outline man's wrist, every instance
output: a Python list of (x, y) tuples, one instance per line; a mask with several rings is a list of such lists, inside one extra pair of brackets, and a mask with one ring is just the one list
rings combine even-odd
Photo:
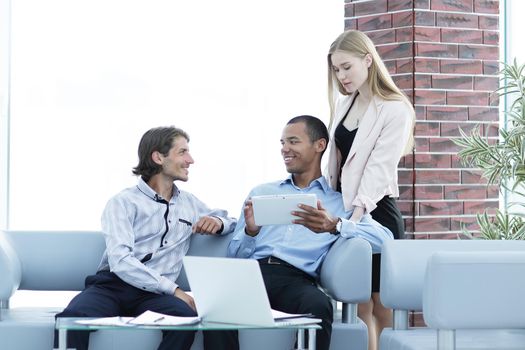
[(338, 216), (334, 229), (329, 233), (336, 235), (340, 234), (342, 229), (342, 219), (339, 217)]
[(256, 231), (249, 230), (247, 226), (245, 226), (245, 234), (249, 235), (247, 236), (255, 237), (260, 231), (260, 227), (255, 230)]
[(218, 220), (221, 226), (220, 227), (215, 234), (219, 235), (223, 232), (224, 228), (224, 223), (222, 219), (220, 217), (216, 216), (211, 216), (214, 218)]

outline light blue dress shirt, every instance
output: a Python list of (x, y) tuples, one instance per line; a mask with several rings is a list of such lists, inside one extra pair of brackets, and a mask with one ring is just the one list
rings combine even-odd
[[(232, 240), (228, 249), (228, 253), (231, 257), (260, 259), (265, 257), (274, 256), (283, 260), (318, 279), (318, 272), (322, 262), (333, 242), (338, 239), (338, 235), (327, 233), (316, 233), (301, 225), (294, 224), (290, 225), (275, 225), (263, 226), (257, 236), (251, 237), (245, 233), (245, 222), (243, 210), (240, 217)], [(287, 194), (297, 194), (301, 193), (316, 194), (322, 205), (331, 215), (342, 218), (342, 227), (340, 236), (344, 238), (361, 237), (370, 243), (374, 253), (380, 253), (382, 244), (386, 240), (393, 239), (393, 235), (389, 230), (372, 219), (370, 215), (364, 215), (359, 223), (355, 223), (349, 220), (352, 212), (345, 212), (341, 194), (330, 188), (324, 176), (312, 181), (308, 187), (302, 189), (296, 186), (291, 176), (285, 180), (269, 183), (257, 186), (250, 193), (248, 198), (258, 195)]]
[(105, 236), (106, 249), (98, 270), (110, 270), (127, 283), (138, 288), (159, 294), (173, 294), (178, 286), (175, 282), (180, 272), (182, 265), (182, 260), (189, 248), (193, 225), (203, 216), (216, 216), (223, 222), (222, 234), (230, 233), (235, 229), (236, 219), (230, 218), (225, 210), (211, 209), (191, 193), (179, 190), (174, 184), (173, 197), (167, 202), (140, 178), (138, 185), (124, 190), (109, 200), (102, 216), (102, 229)]

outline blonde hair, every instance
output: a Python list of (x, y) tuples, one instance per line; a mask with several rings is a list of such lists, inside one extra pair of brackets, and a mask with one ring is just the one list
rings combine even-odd
[[(377, 51), (373, 42), (367, 35), (360, 31), (356, 30), (348, 30), (339, 35), (337, 39), (331, 44), (327, 57), (328, 65), (328, 95), (330, 107), (330, 128), (334, 119), (335, 105), (335, 95), (334, 90), (336, 86), (340, 94), (348, 95), (348, 93), (341, 84), (337, 78), (332, 65), (331, 57), (336, 51), (350, 54), (360, 58), (364, 58), (368, 54), (372, 57), (372, 62), (369, 68), (367, 82), (373, 95), (376, 95), (385, 100), (397, 100), (405, 102), (410, 108), (412, 115), (412, 127), (415, 122), (415, 113), (412, 105), (406, 96), (395, 84)], [(411, 153), (414, 143), (414, 139), (412, 132), (405, 148), (404, 154)]]

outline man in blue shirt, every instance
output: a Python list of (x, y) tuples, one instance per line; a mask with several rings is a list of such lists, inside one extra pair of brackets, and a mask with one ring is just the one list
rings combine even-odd
[[(358, 222), (349, 221), (352, 212), (345, 212), (341, 194), (331, 189), (321, 173), (321, 159), (328, 142), (328, 132), (323, 122), (313, 116), (299, 116), (290, 120), (284, 128), (281, 139), (281, 151), (287, 171), (291, 174), (287, 179), (257, 186), (249, 193), (227, 253), (233, 257), (258, 259), (272, 308), (289, 313), (310, 313), (322, 320), (322, 328), (316, 338), (318, 350), (329, 350), (333, 316), (332, 304), (328, 296), (317, 287), (320, 267), (331, 245), (340, 237), (347, 238), (360, 237), (369, 241), (374, 252), (379, 252), (383, 241), (394, 238), (390, 231), (376, 222), (367, 214)], [(301, 205), (293, 213), (297, 218), (292, 225), (273, 225), (260, 227), (255, 224), (251, 197), (258, 195), (289, 194), (312, 193), (318, 197), (317, 208)]]
[[(102, 216), (102, 229), (105, 235), (106, 249), (96, 274), (86, 278), (86, 286), (57, 317), (91, 317), (136, 316), (148, 310), (176, 316), (196, 316), (195, 300), (175, 284), (182, 267), (182, 259), (189, 249), (191, 235), (197, 233), (217, 235), (231, 233), (236, 225), (236, 219), (228, 217), (227, 211), (209, 208), (192, 194), (178, 189), (174, 181), (188, 181), (188, 168), (195, 162), (189, 152), (189, 137), (183, 130), (173, 127), (159, 127), (147, 131), (141, 139), (138, 150), (139, 162), (132, 172), (140, 177), (136, 186), (124, 190), (109, 200)], [(204, 332), (204, 349), (225, 350), (239, 349), (237, 332)], [(190, 349), (194, 338), (194, 331), (164, 331), (162, 341), (158, 348), (163, 350)], [(88, 350), (89, 332), (71, 331), (68, 335), (68, 348)]]

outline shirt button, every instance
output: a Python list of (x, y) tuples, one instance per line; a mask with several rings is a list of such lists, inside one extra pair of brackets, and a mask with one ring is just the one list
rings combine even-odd
[(168, 242), (169, 241), (165, 241), (164, 244), (167, 244)]

